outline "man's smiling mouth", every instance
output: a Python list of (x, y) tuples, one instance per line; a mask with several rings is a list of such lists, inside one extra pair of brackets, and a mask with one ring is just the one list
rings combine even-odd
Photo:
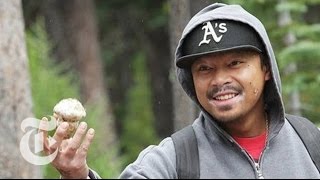
[(237, 96), (239, 94), (233, 93), (229, 94), (219, 95), (213, 98), (215, 100), (219, 101), (223, 101), (231, 99)]

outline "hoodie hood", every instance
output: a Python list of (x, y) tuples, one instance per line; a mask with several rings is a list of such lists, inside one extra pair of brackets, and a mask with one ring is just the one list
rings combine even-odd
[(277, 133), (283, 124), (285, 112), (281, 95), (281, 82), (278, 68), (274, 53), (271, 44), (264, 26), (257, 18), (249, 13), (240, 6), (238, 5), (228, 5), (220, 3), (216, 3), (206, 7), (197, 13), (189, 22), (186, 26), (183, 32), (176, 50), (175, 59), (176, 67), (176, 71), (178, 79), (182, 87), (187, 94), (201, 109), (205, 113), (207, 113), (201, 106), (197, 99), (196, 95), (192, 76), (190, 68), (182, 68), (177, 66), (177, 62), (184, 56), (182, 46), (185, 41), (187, 35), (191, 32), (197, 27), (209, 21), (216, 20), (228, 20), (235, 21), (246, 24), (254, 29), (263, 42), (265, 54), (268, 56), (270, 69), (272, 77), (265, 85), (264, 94), (266, 106), (266, 109), (268, 113), (270, 122), (273, 121), (270, 125), (270, 128), (273, 128)]

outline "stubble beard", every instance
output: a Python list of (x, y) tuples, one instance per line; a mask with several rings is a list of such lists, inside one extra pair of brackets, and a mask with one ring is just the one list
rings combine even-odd
[(235, 113), (229, 112), (227, 111), (231, 111), (234, 107), (230, 106), (224, 106), (219, 108), (219, 112), (223, 112), (223, 114), (219, 115), (212, 114), (213, 118), (219, 123), (226, 124), (236, 122), (240, 119), (241, 119), (242, 115), (242, 114)]

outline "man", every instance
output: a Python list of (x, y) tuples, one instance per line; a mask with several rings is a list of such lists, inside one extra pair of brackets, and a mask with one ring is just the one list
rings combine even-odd
[[(199, 178), (320, 178), (320, 174), (312, 160), (304, 144), (292, 126), (285, 117), (283, 102), (281, 98), (281, 82), (273, 50), (264, 27), (259, 20), (237, 5), (228, 5), (216, 3), (205, 8), (195, 15), (186, 26), (184, 30), (176, 51), (177, 76), (183, 88), (193, 101), (199, 105), (201, 112), (199, 116), (192, 125), (196, 137), (199, 160)], [(126, 167), (119, 178), (176, 178), (180, 177), (177, 172), (177, 150), (171, 137), (167, 137), (158, 146), (150, 146), (141, 152), (136, 161)], [(88, 168), (85, 160), (87, 150), (93, 138), (93, 129), (89, 130), (84, 139), (82, 147), (80, 140), (86, 131), (86, 124), (83, 123), (68, 144), (64, 143), (64, 150), (60, 151), (57, 157), (52, 163), (59, 171), (64, 178), (85, 178), (89, 175), (91, 179), (99, 176)], [(57, 130), (54, 137), (58, 143), (50, 148), (47, 141), (45, 144), (47, 154), (51, 153), (59, 147), (65, 134), (67, 124), (62, 124)]]

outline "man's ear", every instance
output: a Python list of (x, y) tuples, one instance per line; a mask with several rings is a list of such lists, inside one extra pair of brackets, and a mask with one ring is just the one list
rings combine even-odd
[(264, 77), (265, 81), (266, 81), (270, 80), (271, 76), (270, 67), (266, 65), (263, 66), (263, 71), (265, 71), (265, 79)]

